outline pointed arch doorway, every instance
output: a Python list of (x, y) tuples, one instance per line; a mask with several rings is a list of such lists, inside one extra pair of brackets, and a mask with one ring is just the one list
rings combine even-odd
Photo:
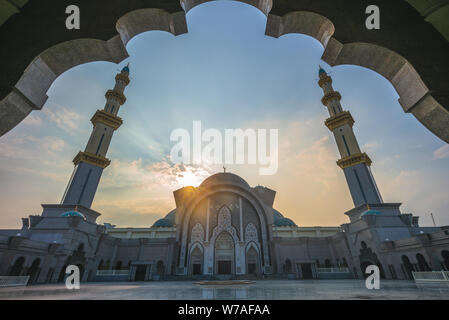
[(235, 267), (234, 258), (235, 256), (234, 243), (233, 239), (230, 234), (226, 232), (222, 232), (217, 238), (215, 242), (215, 273), (217, 274), (224, 275), (235, 274)]

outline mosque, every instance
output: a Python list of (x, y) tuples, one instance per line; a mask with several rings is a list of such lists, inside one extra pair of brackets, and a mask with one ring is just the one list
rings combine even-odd
[(273, 207), (276, 191), (260, 186), (252, 187), (241, 177), (228, 172), (214, 174), (203, 181), (199, 187), (185, 187), (173, 192), (176, 208), (148, 228), (118, 228), (106, 223), (102, 225), (95, 223), (100, 214), (91, 207), (103, 170), (111, 163), (106, 154), (114, 132), (123, 122), (117, 113), (125, 102), (124, 89), (130, 82), (130, 70), (127, 65), (115, 77), (115, 88), (106, 92), (106, 107), (97, 111), (91, 119), (93, 130), (85, 150), (78, 153), (73, 160), (75, 167), (60, 204), (42, 204), (43, 213), (22, 218), (22, 228), (17, 230), (0, 230), (0, 276), (30, 276), (29, 283), (56, 283), (64, 280), (66, 267), (74, 264), (80, 267), (82, 281), (137, 281), (158, 280), (266, 278), (299, 279), (362, 278), (367, 265), (378, 265), (383, 279), (412, 279), (412, 271), (449, 270), (449, 227), (419, 227), (417, 215), (401, 212), (399, 203), (384, 203), (370, 168), (372, 162), (367, 154), (361, 151), (353, 131), (354, 120), (350, 112), (343, 109), (340, 103), (341, 95), (333, 89), (331, 77), (320, 67), (318, 84), (324, 91), (322, 102), (329, 112), (329, 118), (324, 122), (334, 136), (341, 157), (336, 164), (343, 170), (355, 207), (344, 213), (350, 221), (338, 227), (301, 227)]

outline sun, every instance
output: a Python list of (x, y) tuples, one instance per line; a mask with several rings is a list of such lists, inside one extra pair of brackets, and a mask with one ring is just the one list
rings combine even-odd
[(192, 186), (196, 187), (200, 185), (200, 184), (204, 178), (203, 176), (198, 175), (188, 169), (177, 176), (176, 179), (178, 183), (179, 184), (184, 187), (187, 186)]

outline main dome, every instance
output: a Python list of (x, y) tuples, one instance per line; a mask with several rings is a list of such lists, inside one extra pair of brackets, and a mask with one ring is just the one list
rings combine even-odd
[(235, 174), (229, 173), (217, 173), (207, 178), (201, 183), (200, 187), (208, 187), (217, 184), (229, 184), (229, 183), (242, 185), (246, 187), (250, 188), (249, 184), (242, 178), (239, 176)]

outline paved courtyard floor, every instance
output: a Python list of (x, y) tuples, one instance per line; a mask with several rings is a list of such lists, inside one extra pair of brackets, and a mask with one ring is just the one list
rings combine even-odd
[(18, 287), (0, 288), (0, 299), (43, 299), (56, 300), (79, 299), (143, 299), (174, 300), (225, 299), (249, 299), (270, 300), (283, 299), (287, 300), (294, 299), (382, 299), (449, 299), (449, 284), (416, 284), (411, 281), (401, 281), (387, 280), (381, 281), (381, 288), (377, 290), (367, 290), (363, 280), (305, 280), (301, 281), (289, 280), (258, 280), (253, 283), (245, 284), (223, 285), (219, 284), (209, 285), (201, 285), (187, 281), (167, 281), (107, 283), (81, 283), (80, 290), (67, 290), (64, 284), (56, 284), (34, 285), (26, 287)]

